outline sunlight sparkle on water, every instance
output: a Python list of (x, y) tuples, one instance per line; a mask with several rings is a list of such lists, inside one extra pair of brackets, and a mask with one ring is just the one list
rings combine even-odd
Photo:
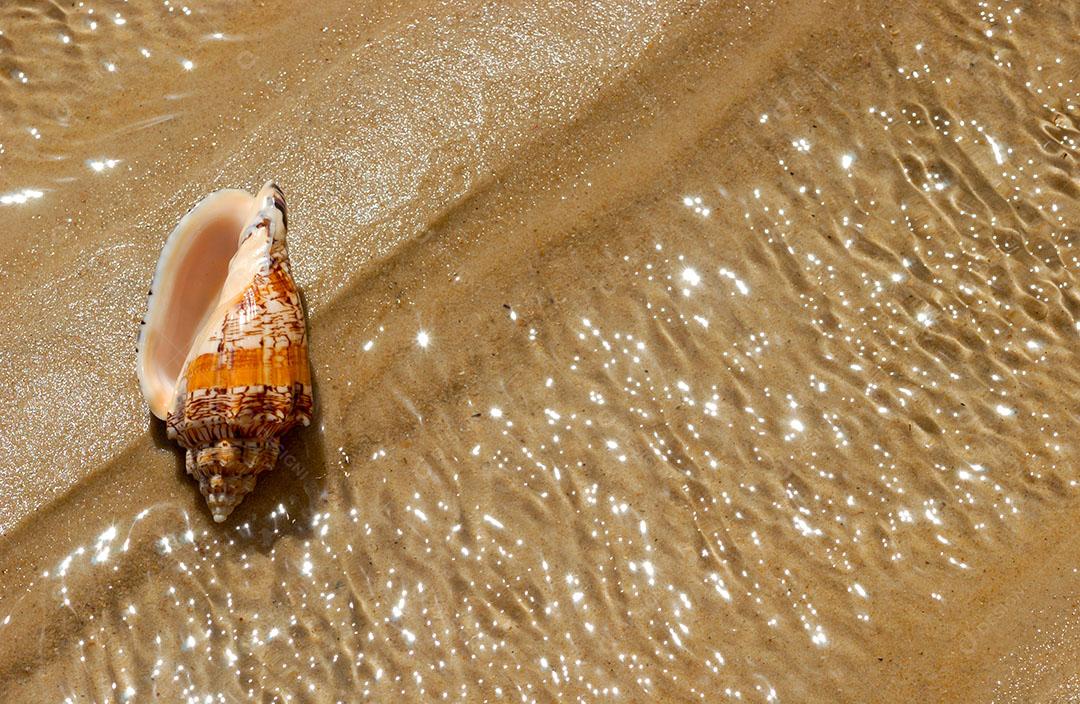
[(686, 268), (682, 273), (682, 280), (693, 286), (699, 285), (701, 281), (700, 275), (692, 268)]
[(732, 272), (726, 269), (722, 268), (718, 271), (721, 275), (735, 283), (736, 287), (741, 294), (745, 296), (749, 294), (749, 286)]
[(1000, 165), (1004, 163), (1004, 152), (998, 143), (990, 136), (986, 134), (986, 139), (991, 147), (996, 163)]
[(703, 205), (703, 199), (699, 196), (685, 196), (683, 199), (683, 204), (687, 207), (692, 208), (695, 213), (704, 217), (708, 217), (711, 213), (711, 209)]
[(24, 204), (30, 200), (40, 198), (44, 195), (42, 191), (34, 189), (23, 189), (19, 191), (0, 195), (0, 205)]
[(120, 160), (114, 159), (99, 159), (95, 160), (88, 160), (87, 165), (95, 172), (99, 173), (107, 169), (111, 169), (121, 162)]

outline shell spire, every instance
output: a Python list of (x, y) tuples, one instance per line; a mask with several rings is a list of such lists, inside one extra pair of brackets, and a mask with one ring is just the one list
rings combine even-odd
[(270, 182), (254, 198), (242, 191), (226, 190), (210, 194), (185, 215), (166, 242), (159, 261), (138, 346), (138, 377), (151, 412), (166, 421), (167, 435), (186, 449), (186, 471), (196, 479), (215, 521), (221, 523), (254, 487), (258, 474), (273, 468), (280, 453), (280, 437), (298, 424), (309, 425), (313, 404), (306, 323), (300, 295), (291, 274), (287, 244), (287, 210), (282, 190)]

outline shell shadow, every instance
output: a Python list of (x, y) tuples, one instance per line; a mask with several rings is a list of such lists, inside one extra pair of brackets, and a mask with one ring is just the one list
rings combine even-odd
[(150, 435), (156, 447), (160, 449), (171, 449), (177, 451), (178, 463), (179, 470), (184, 473), (184, 452), (176, 443), (168, 439), (166, 429), (165, 423), (154, 416), (150, 413), (147, 413), (148, 429)]
[(234, 511), (224, 525), (245, 526), (240, 532), (242, 538), (247, 538), (255, 550), (270, 550), (279, 539), (285, 536), (305, 537), (311, 534), (313, 518), (325, 503), (327, 474), (323, 436), (321, 432), (321, 414), (317, 404), (310, 426), (295, 429), (282, 438), (282, 449), (274, 469), (259, 476), (255, 489)]
[(148, 432), (156, 448), (170, 451), (174, 457), (175, 476), (174, 480), (178, 486), (182, 486), (194, 488), (196, 498), (200, 499), (199, 507), (205, 512), (206, 508), (197, 487), (190, 476), (186, 474), (185, 459), (186, 450), (168, 437), (165, 422), (157, 418), (153, 414), (147, 413)]
[[(199, 493), (197, 485), (186, 472), (185, 461), (186, 450), (168, 437), (165, 422), (148, 413), (147, 418), (149, 434), (155, 446), (160, 449), (170, 451), (174, 457), (174, 480), (177, 486), (181, 486), (190, 491), (194, 498), (191, 502), (195, 509), (188, 513), (205, 512), (209, 523), (213, 523), (209, 519), (209, 515), (204, 501)], [(198, 498), (198, 504), (193, 500)], [(192, 508), (188, 505), (183, 508)]]

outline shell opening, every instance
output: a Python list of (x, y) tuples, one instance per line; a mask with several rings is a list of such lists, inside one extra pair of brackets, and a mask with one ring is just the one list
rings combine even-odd
[[(149, 294), (148, 310), (139, 334), (137, 368), (141, 389), (152, 413), (158, 418), (165, 419), (174, 401), (177, 381), (192, 349), (217, 311), (243, 288), (242, 283), (269, 257), (272, 245), (284, 237), (284, 201), (278, 206), (277, 187), (268, 183), (256, 197), (242, 190), (228, 189), (214, 192), (201, 201), (184, 216), (169, 236), (160, 256)], [(252, 232), (259, 232), (264, 237), (251, 237)]]

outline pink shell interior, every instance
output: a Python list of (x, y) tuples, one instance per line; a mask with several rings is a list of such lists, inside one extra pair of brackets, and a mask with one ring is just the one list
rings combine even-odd
[(255, 206), (256, 198), (243, 190), (227, 189), (209, 194), (184, 216), (168, 238), (161, 254), (151, 286), (147, 313), (139, 336), (137, 370), (142, 392), (153, 414), (164, 420), (174, 399), (176, 383), (189, 352), (207, 318), (216, 308), (229, 271), (230, 262), (238, 248), (239, 238)]

